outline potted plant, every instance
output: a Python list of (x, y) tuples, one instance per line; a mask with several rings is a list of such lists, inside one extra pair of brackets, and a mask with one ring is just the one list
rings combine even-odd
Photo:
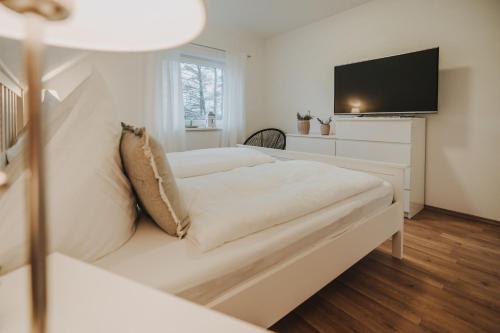
[(331, 117), (327, 118), (329, 119), (324, 121), (319, 118), (317, 118), (318, 122), (321, 124), (320, 127), (320, 131), (321, 135), (329, 135), (330, 133), (330, 123), (332, 122), (332, 118)]
[(308, 135), (310, 130), (310, 120), (314, 118), (312, 116), (310, 111), (308, 111), (307, 114), (302, 115), (299, 113), (297, 113), (297, 126), (299, 134), (306, 135)]

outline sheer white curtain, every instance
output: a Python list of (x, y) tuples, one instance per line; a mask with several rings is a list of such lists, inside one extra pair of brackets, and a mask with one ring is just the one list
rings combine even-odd
[(245, 134), (245, 87), (246, 75), (247, 55), (240, 53), (228, 51), (225, 58), (224, 87), (224, 104), (223, 118), (221, 124), (222, 131), (221, 140), (221, 146), (233, 146), (244, 141)]
[(185, 151), (185, 128), (184, 111), (182, 95), (182, 84), (180, 72), (180, 54), (176, 51), (168, 51), (166, 52), (158, 52), (149, 54), (146, 58), (146, 101), (145, 105), (146, 109), (146, 126), (155, 138), (162, 144), (164, 149), (168, 152), (181, 151)]

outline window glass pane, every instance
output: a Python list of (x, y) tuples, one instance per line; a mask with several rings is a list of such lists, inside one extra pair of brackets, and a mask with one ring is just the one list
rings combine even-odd
[(187, 122), (195, 121), (198, 125), (206, 119), (209, 112), (215, 113), (218, 120), (222, 119), (223, 111), (223, 82), (224, 78), (222, 69), (216, 66), (209, 66), (186, 62), (181, 63), (181, 72), (185, 118)]

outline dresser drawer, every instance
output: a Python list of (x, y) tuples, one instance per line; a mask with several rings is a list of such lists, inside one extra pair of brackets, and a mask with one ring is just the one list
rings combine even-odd
[(338, 156), (369, 160), (384, 162), (389, 162), (411, 165), (411, 145), (407, 144), (390, 143), (342, 140), (336, 139), (336, 155)]
[(337, 139), (346, 139), (368, 141), (393, 142), (396, 143), (411, 143), (411, 129), (412, 125), (411, 121), (392, 121), (382, 120), (378, 121), (373, 119), (367, 120), (336, 120), (335, 133)]
[(329, 155), (335, 155), (335, 140), (328, 138), (315, 137), (295, 136), (287, 136), (286, 150), (303, 152), (314, 153)]

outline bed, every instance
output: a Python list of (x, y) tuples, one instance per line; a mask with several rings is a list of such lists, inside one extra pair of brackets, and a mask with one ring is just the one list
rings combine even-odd
[[(307, 160), (320, 162), (351, 170), (361, 171), (376, 176), (384, 180), (377, 186), (318, 210), (229, 242), (208, 251), (201, 251), (188, 239), (179, 240), (166, 234), (145, 216), (140, 216), (136, 231), (123, 246), (93, 262), (97, 266), (161, 290), (178, 295), (192, 301), (263, 327), (269, 327), (386, 240), (392, 237), (393, 257), (403, 258), (403, 172), (407, 166), (256, 147), (240, 146), (232, 149), (249, 149), (281, 161)], [(90, 66), (79, 63), (71, 66), (70, 71), (80, 73), (71, 76), (86, 77)], [(57, 75), (48, 79), (56, 86), (61, 77)], [(190, 161), (196, 170), (196, 157)], [(71, 89), (67, 89), (62, 95), (68, 95)], [(250, 168), (254, 166), (249, 164), (243, 167)]]
[(401, 201), (404, 166), (330, 157), (319, 155), (251, 147), (280, 160), (312, 160), (370, 173), (384, 179), (380, 185), (317, 211), (228, 243), (203, 253), (189, 240), (179, 241), (167, 235), (145, 216), (140, 217), (138, 227), (132, 239), (118, 250), (95, 262), (97, 266), (140, 282), (264, 327), (269, 327), (388, 238), (393, 237), (393, 256), (402, 258), (403, 211)]

